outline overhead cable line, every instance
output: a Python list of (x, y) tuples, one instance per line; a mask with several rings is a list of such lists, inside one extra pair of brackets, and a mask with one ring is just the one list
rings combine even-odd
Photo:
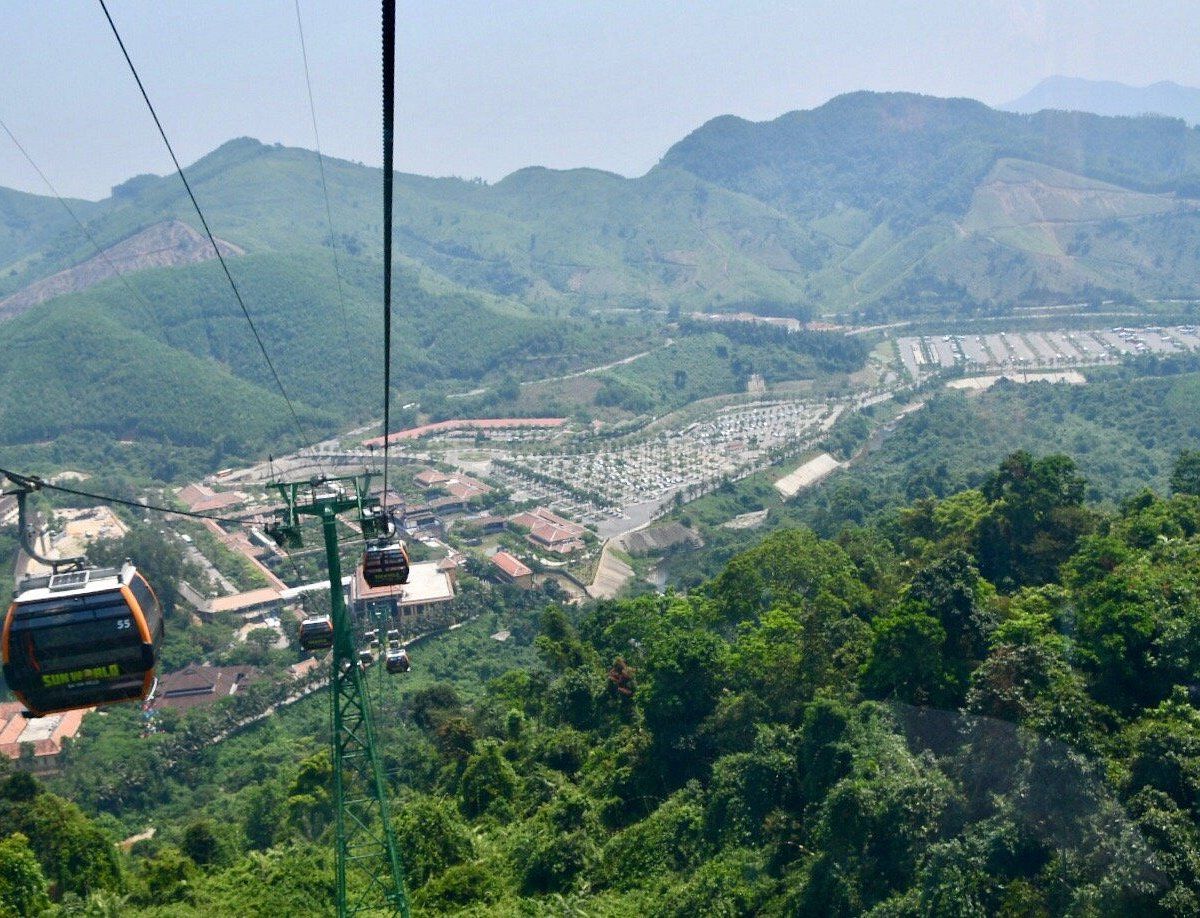
[(206, 514), (135, 501), (99, 494), (52, 483), (38, 476), (23, 474), (0, 468), (0, 476), (8, 479), (20, 487), (32, 490), (51, 490), (79, 497), (93, 499), (104, 503), (125, 506), (135, 509), (199, 519), (240, 526), (255, 525), (250, 521)]
[(348, 351), (351, 350), (344, 289), (340, 269), (336, 236), (321, 146), (305, 40), (299, 0), (294, 0), (295, 10), (300, 44), (305, 74), (305, 81), (313, 128), (316, 151), (327, 219), (330, 235), (330, 241), (343, 329), (343, 335)]
[(98, 256), (102, 258), (134, 297), (142, 303), (161, 330), (165, 330), (155, 309), (146, 297), (136, 289), (111, 259), (90, 230), (34, 160), (24, 146), (2, 119), (0, 119), (0, 126), (50, 191), (82, 231), (96, 251)]
[(216, 240), (203, 213), (142, 81), (104, 0), (98, 0), (108, 22), (172, 160), (231, 288), (278, 388), (288, 407), (300, 437), (301, 448), (312, 442), (273, 364), (258, 330), (253, 321)]
[(384, 0), (382, 7), (383, 135), (383, 183), (384, 313), (384, 345), (383, 490), (380, 502), (386, 513), (388, 499), (389, 447), (390, 441), (391, 347), (392, 245), (393, 151), (395, 53), (395, 3)]

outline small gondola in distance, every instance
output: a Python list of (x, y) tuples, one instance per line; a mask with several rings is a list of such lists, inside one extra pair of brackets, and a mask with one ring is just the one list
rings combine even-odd
[(299, 635), (302, 649), (309, 652), (328, 649), (334, 644), (334, 631), (331, 616), (325, 615), (308, 618), (301, 623)]
[(6, 683), (33, 717), (121, 702), (145, 700), (154, 690), (158, 653), (165, 635), (162, 608), (152, 588), (131, 562), (119, 568), (94, 568), (23, 579), (8, 609), (0, 636), (0, 658)]
[(408, 673), (412, 665), (406, 650), (402, 648), (392, 648), (386, 653), (385, 664), (386, 671), (390, 674)]

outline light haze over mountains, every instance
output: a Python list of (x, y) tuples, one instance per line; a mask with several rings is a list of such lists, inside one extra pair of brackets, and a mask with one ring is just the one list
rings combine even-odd
[(1137, 87), (1113, 81), (1098, 81), (1072, 77), (1052, 76), (1042, 81), (1026, 94), (999, 107), (1004, 110), (1023, 113), (1032, 113), (1047, 109), (1088, 112), (1111, 116), (1132, 116), (1154, 114), (1180, 118), (1192, 125), (1200, 123), (1200, 88), (1184, 86), (1171, 81), (1160, 81), (1144, 87)]

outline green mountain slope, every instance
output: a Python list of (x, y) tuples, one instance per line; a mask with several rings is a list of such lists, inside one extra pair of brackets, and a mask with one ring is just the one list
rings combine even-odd
[[(0, 187), (0, 297), (19, 287), (29, 268), (27, 260), (56, 257), (53, 253), (66, 242), (64, 238), (72, 229), (79, 233), (73, 220), (60, 203), (53, 199)], [(88, 201), (70, 201), (70, 206), (81, 219), (87, 219), (103, 208)]]
[[(674, 145), (647, 175), (632, 180), (595, 170), (524, 169), (492, 186), (452, 179), (397, 176), (397, 252), (430, 283), (521, 301), (543, 311), (651, 304), (701, 309), (749, 299), (797, 301), (823, 310), (856, 307), (902, 311), (907, 303), (969, 294), (966, 305), (1007, 305), (1036, 291), (1064, 297), (1097, 288), (1142, 295), (1195, 290), (1197, 256), (1189, 236), (1200, 179), (1200, 135), (1179, 121), (1156, 117), (1116, 118), (1057, 112), (1022, 115), (992, 110), (972, 100), (861, 92), (839, 97), (819, 108), (756, 124), (730, 116), (714, 119)], [(188, 168), (191, 179), (219, 235), (251, 252), (330, 244), (314, 153), (243, 140), (232, 141)], [(107, 244), (168, 218), (193, 220), (175, 178), (144, 176), (127, 182), (89, 210), (94, 233)], [(348, 257), (379, 258), (379, 173), (352, 163), (331, 160), (327, 167), (339, 245)], [(17, 272), (8, 283), (27, 282), (83, 259), (87, 249), (75, 230), (30, 262), (0, 249), (0, 273)], [(1000, 266), (988, 277), (979, 263)]]
[[(1200, 136), (1181, 122), (1162, 118), (1107, 118), (1079, 113), (1047, 112), (1024, 116), (994, 111), (972, 100), (931, 98), (906, 94), (854, 93), (809, 112), (795, 112), (760, 125), (729, 117), (713, 120), (670, 149), (659, 168), (677, 168), (754, 197), (834, 232), (842, 246), (810, 281), (817, 300), (833, 306), (884, 304), (893, 311), (910, 311), (924, 300), (958, 300), (958, 307), (1005, 305), (1023, 297), (1079, 295), (1095, 288), (1149, 295), (1195, 294), (1195, 250), (1189, 239), (1200, 165)], [(1027, 216), (1041, 212), (1060, 224), (1055, 234), (1021, 229), (1020, 215), (1007, 212), (1018, 202)], [(1125, 244), (1105, 248), (1103, 258), (1085, 258), (1092, 237), (1116, 230)], [(996, 216), (1019, 225), (1002, 232), (990, 224)], [(1151, 238), (1159, 249), (1150, 255)]]
[[(217, 263), (140, 272), (130, 279), (152, 310), (117, 279), (43, 303), (4, 323), (0, 341), (0, 441), (6, 448), (85, 435), (190, 446), (221, 444), (223, 456), (253, 457), (273, 447), (298, 445), (289, 413)], [(283, 383), (311, 437), (323, 436), (378, 416), (381, 409), (382, 319), (375, 289), (378, 267), (352, 258), (343, 262), (346, 309), (343, 319), (327, 250), (311, 247), (232, 258), (230, 265)], [(402, 392), (469, 387), (487, 379), (548, 375), (610, 360), (613, 353), (639, 346), (637, 327), (504, 313), (462, 293), (432, 294), (403, 272), (396, 278), (393, 383)]]
[[(0, 443), (48, 440), (66, 431), (92, 431), (120, 439), (166, 441), (182, 446), (208, 445), (229, 437), (236, 452), (256, 449), (286, 433), (290, 420), (282, 398), (240, 379), (213, 362), (182, 353), (82, 301), (66, 303), (37, 324), (16, 320), (5, 330), (11, 333), (0, 346)], [(307, 408), (303, 413), (309, 423), (329, 424), (330, 417)]]
[[(397, 384), (409, 393), (463, 388), (578, 369), (645, 349), (646, 329), (603, 319), (608, 310), (717, 310), (751, 302), (777, 305), (792, 314), (849, 309), (872, 316), (1005, 310), (1019, 304), (1103, 296), (1192, 297), (1200, 293), (1200, 135), (1180, 122), (1161, 118), (1116, 118), (1048, 112), (1028, 116), (995, 111), (974, 101), (858, 92), (763, 124), (720, 117), (680, 140), (646, 176), (630, 179), (594, 170), (523, 169), (494, 185), (400, 174), (397, 181)], [(229, 142), (189, 167), (190, 179), (217, 235), (232, 244), (230, 264), (293, 399), (329, 430), (377, 412), (380, 254), (379, 172), (344, 160), (327, 163), (336, 233), (328, 232), (315, 154), (241, 139)], [(62, 354), (59, 311), (87, 307), (96, 339), (67, 362), (72, 373), (95, 372), (103, 354), (122, 348), (122, 323), (169, 349), (153, 358), (166, 364), (182, 354), (206, 364), (203, 375), (227, 373), (273, 398), (275, 388), (216, 266), (187, 263), (181, 252), (173, 267), (132, 271), (127, 280), (154, 305), (149, 309), (120, 282), (88, 270), (69, 273), (76, 292), (41, 303), (14, 325), (0, 322), (0, 357), (35, 363), (51, 397), (39, 437), (122, 426), (63, 400), (73, 387), (65, 364), (34, 360), (34, 354)], [(89, 242), (54, 200), (0, 191), (0, 296), (97, 258)], [(197, 227), (177, 177), (138, 176), (99, 202), (77, 202), (78, 211), (101, 246), (115, 246), (176, 220)], [(35, 425), (5, 420), (3, 437), (32, 437)], [(344, 270), (345, 318), (332, 268), (334, 246)], [(114, 384), (111, 405), (131, 405), (135, 391)], [(263, 431), (252, 423), (234, 439), (256, 443)], [(12, 358), (18, 335), (26, 354)]]

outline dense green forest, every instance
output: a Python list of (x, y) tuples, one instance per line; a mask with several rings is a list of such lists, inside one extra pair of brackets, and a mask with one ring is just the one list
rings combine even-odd
[[(256, 458), (271, 449), (298, 447), (289, 411), (217, 267), (212, 263), (191, 268), (152, 271), (137, 278), (153, 312), (115, 281), (41, 305), (5, 323), (0, 348), (0, 442), (39, 461), (130, 468), (169, 480), (184, 472), (208, 471), (230, 460)], [(242, 259), (236, 267), (244, 290), (253, 292), (253, 315), (308, 437), (327, 436), (378, 414), (382, 356), (381, 319), (372, 301), (374, 278), (367, 267), (343, 262), (348, 296), (345, 314), (327, 298), (328, 262), (307, 257), (270, 255)], [(488, 380), (539, 377), (599, 363), (639, 346), (644, 333), (635, 322), (547, 318), (497, 312), (467, 294), (430, 294), (409, 274), (398, 276), (393, 381), (403, 399)]]
[[(389, 683), (382, 696), (385, 754), (410, 891), (418, 914), (537, 915), (581, 914), (942, 915), (1131, 915), (1195, 913), (1200, 907), (1200, 719), (1192, 698), (1200, 669), (1200, 452), (1177, 457), (1166, 497), (1145, 489), (1110, 510), (1087, 503), (1088, 483), (1068, 456), (1008, 455), (971, 489), (919, 500), (876, 527), (847, 526), (829, 540), (801, 528), (772, 533), (692, 592), (606, 602), (568, 613), (539, 593), (505, 593), (472, 625), (420, 648), (412, 682)], [(225, 705), (176, 720), (151, 737), (138, 737), (137, 711), (114, 708), (72, 746), (65, 775), (46, 785), (17, 772), (0, 782), (0, 896), (12, 914), (251, 915), (327, 914), (331, 893), (325, 706), (318, 695), (216, 745), (195, 740), (236, 713)], [(111, 842), (148, 824), (159, 830), (124, 855)], [(513, 640), (500, 645), (486, 637), (500, 623), (512, 628)]]

